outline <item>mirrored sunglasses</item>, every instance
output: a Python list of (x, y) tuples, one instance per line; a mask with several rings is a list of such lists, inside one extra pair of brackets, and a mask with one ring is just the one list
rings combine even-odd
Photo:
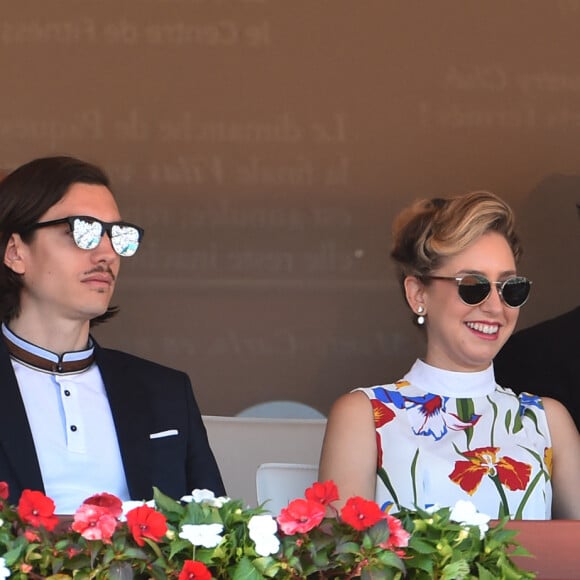
[(26, 231), (62, 224), (68, 224), (74, 241), (78, 248), (85, 250), (92, 250), (98, 246), (102, 237), (106, 231), (110, 239), (113, 249), (119, 256), (128, 257), (134, 255), (138, 248), (145, 231), (140, 227), (123, 221), (113, 222), (105, 222), (90, 216), (70, 216), (65, 218), (37, 223), (30, 227)]
[(498, 281), (492, 282), (486, 277), (482, 275), (469, 274), (462, 276), (455, 277), (449, 276), (441, 276), (431, 275), (426, 277), (431, 279), (455, 281), (457, 284), (459, 297), (466, 305), (475, 306), (484, 302), (490, 295), (492, 285), (495, 285), (502, 300), (508, 307), (515, 308), (519, 308), (525, 304), (529, 296), (532, 282), (525, 277), (519, 276), (510, 277), (503, 281)]

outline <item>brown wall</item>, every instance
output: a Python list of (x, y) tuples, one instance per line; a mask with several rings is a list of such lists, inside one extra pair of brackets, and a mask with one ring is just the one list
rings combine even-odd
[(390, 224), (397, 210), (415, 198), (485, 188), (503, 195), (517, 209), (527, 250), (521, 270), (534, 279), (534, 297), (521, 316), (522, 327), (571, 308), (578, 303), (580, 234), (574, 203), (580, 199), (580, 0), (441, 1), (391, 0), (62, 0), (56, 2), (19, 1), (3, 6), (0, 22), (0, 167), (10, 169), (36, 156), (66, 152), (100, 163), (112, 174), (124, 217), (146, 227), (144, 251), (124, 264), (116, 302), (122, 306), (122, 316), (96, 332), (100, 341), (188, 371), (204, 413), (232, 414), (253, 403), (270, 398), (293, 398), (326, 410), (338, 395), (353, 386), (399, 378), (420, 351), (422, 342), (401, 299), (388, 258)]

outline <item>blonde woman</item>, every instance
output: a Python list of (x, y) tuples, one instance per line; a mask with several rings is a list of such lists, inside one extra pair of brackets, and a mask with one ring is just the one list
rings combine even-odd
[(459, 499), (470, 499), (480, 511), (497, 518), (507, 514), (516, 519), (580, 518), (580, 436), (567, 410), (557, 401), (528, 394), (517, 395), (495, 382), (492, 360), (514, 330), (521, 307), (527, 302), (532, 283), (516, 270), (521, 248), (515, 231), (513, 213), (506, 203), (489, 192), (475, 192), (462, 196), (416, 202), (395, 219), (393, 257), (398, 266), (404, 297), (426, 337), (426, 350), (405, 376), (391, 384), (357, 389), (336, 401), (330, 414), (321, 457), (320, 480), (334, 479), (344, 499), (355, 494), (374, 499), (384, 506), (428, 507), (433, 504), (452, 505)]

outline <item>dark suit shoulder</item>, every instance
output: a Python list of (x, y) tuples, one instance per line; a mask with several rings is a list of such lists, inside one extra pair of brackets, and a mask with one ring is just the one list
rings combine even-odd
[(96, 345), (95, 352), (95, 356), (97, 363), (104, 362), (108, 364), (112, 364), (119, 368), (126, 368), (134, 372), (146, 374), (152, 373), (157, 376), (159, 374), (179, 376), (182, 378), (187, 376), (186, 372), (167, 366), (163, 365), (154, 361), (137, 356), (123, 351), (105, 348)]

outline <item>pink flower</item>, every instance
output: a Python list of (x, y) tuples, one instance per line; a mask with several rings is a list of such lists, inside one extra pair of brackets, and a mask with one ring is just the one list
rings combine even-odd
[(9, 487), (7, 483), (3, 481), (0, 481), (0, 500), (4, 500), (8, 499), (9, 495)]
[(111, 543), (111, 538), (117, 526), (117, 519), (111, 514), (107, 508), (96, 505), (83, 503), (77, 510), (74, 516), (74, 520), (71, 528), (82, 535), (82, 537), (88, 540), (101, 540), (105, 543)]
[(211, 580), (212, 577), (210, 572), (206, 566), (202, 563), (197, 561), (190, 560), (186, 560), (182, 569), (179, 575), (178, 580)]
[(384, 518), (387, 522), (389, 527), (389, 532), (390, 534), (388, 540), (380, 545), (380, 547), (386, 549), (394, 551), (397, 555), (402, 556), (405, 552), (394, 548), (402, 548), (407, 546), (410, 538), (410, 533), (404, 529), (402, 522), (397, 518), (388, 514), (384, 514)]
[(298, 533), (305, 533), (316, 527), (323, 519), (325, 515), (325, 508), (321, 503), (307, 499), (298, 498), (290, 502), (287, 507), (282, 509), (277, 519), (280, 528), (285, 535), (292, 535)]
[(332, 480), (321, 482), (316, 482), (309, 488), (305, 492), (306, 499), (317, 502), (326, 506), (339, 499), (338, 489), (336, 485)]
[(367, 529), (383, 519), (385, 515), (374, 501), (367, 500), (361, 497), (356, 496), (348, 499), (342, 509), (340, 514), (343, 521), (351, 526), (355, 529), (361, 531)]
[(140, 546), (144, 546), (145, 542), (143, 538), (147, 538), (157, 542), (164, 536), (167, 531), (167, 525), (165, 515), (146, 505), (142, 505), (127, 512), (127, 524), (136, 542)]
[(121, 500), (114, 495), (104, 492), (105, 493), (96, 494), (84, 500), (83, 504), (94, 505), (99, 506), (106, 509), (113, 517), (118, 518), (122, 515), (123, 509)]
[(21, 519), (26, 523), (38, 528), (42, 526), (48, 531), (52, 531), (58, 523), (58, 518), (54, 515), (55, 505), (53, 500), (42, 493), (43, 492), (26, 489), (21, 494), (18, 506), (18, 513)]

